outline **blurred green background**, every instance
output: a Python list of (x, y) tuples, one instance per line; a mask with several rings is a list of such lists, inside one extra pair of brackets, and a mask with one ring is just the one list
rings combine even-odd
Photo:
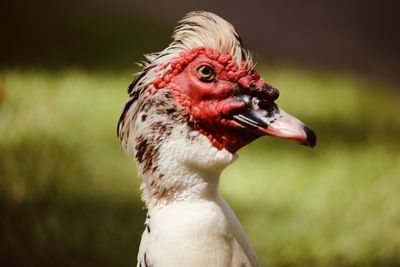
[[(371, 4), (351, 1), (346, 4), (329, 2), (312, 5), (307, 1), (301, 6), (283, 1), (249, 2), (245, 5), (235, 1), (206, 1), (200, 4), (171, 1), (168, 6), (124, 1), (87, 0), (64, 2), (47, 1), (37, 2), (3, 1), (1, 22), (0, 65), (0, 266), (134, 266), (145, 214), (140, 198), (139, 183), (134, 162), (121, 152), (116, 135), (116, 127), (121, 105), (127, 96), (126, 89), (136, 69), (134, 62), (143, 59), (140, 54), (161, 50), (167, 45), (175, 21), (191, 10), (204, 9), (216, 12), (236, 25), (248, 47), (256, 52), (257, 66), (263, 77), (281, 91), (280, 106), (312, 127), (318, 135), (318, 146), (312, 150), (291, 142), (265, 137), (240, 150), (240, 159), (222, 174), (221, 192), (236, 212), (254, 245), (262, 265), (277, 266), (400, 266), (400, 135), (398, 62), (398, 37), (391, 35), (395, 27), (391, 5), (381, 9)], [(374, 26), (369, 22), (372, 18), (382, 18)]]

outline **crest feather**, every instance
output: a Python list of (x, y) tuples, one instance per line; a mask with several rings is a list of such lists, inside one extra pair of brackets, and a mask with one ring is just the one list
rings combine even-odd
[(197, 47), (204, 47), (213, 49), (222, 52), (227, 52), (233, 57), (239, 66), (243, 63), (251, 63), (250, 55), (244, 48), (240, 37), (233, 26), (228, 22), (220, 17), (212, 13), (203, 11), (196, 11), (187, 14), (182, 20), (178, 22), (178, 25), (175, 29), (173, 36), (174, 40), (171, 45), (181, 49), (187, 51)]

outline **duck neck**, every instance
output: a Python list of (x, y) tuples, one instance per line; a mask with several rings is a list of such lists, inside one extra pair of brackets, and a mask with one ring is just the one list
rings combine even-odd
[(235, 160), (236, 156), (225, 149), (219, 150), (213, 146), (207, 138), (198, 132), (190, 129), (185, 126), (173, 128), (172, 132), (159, 147), (158, 152), (157, 166), (149, 171), (145, 168), (139, 168), (140, 174), (144, 181), (141, 186), (143, 199), (147, 207), (150, 209), (155, 206), (164, 205), (177, 201), (185, 201), (189, 202), (214, 199), (218, 194), (220, 175), (224, 168)]
[(142, 193), (142, 197), (148, 209), (152, 209), (156, 207), (161, 207), (176, 202), (194, 202), (212, 200), (216, 198), (218, 194), (219, 183), (220, 177), (220, 173), (207, 173), (197, 172), (185, 166), (171, 166), (170, 171), (161, 175), (157, 175), (145, 178), (141, 186)]

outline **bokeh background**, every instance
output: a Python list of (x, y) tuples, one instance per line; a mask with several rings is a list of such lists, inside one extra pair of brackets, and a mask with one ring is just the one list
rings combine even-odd
[(238, 215), (253, 243), (263, 266), (400, 266), (400, 89), (400, 44), (398, 6), (395, 1), (255, 1), (148, 1), (108, 0), (32, 1), (5, 1), (0, 6), (0, 266), (134, 266), (145, 214), (140, 198), (139, 183), (134, 162), (121, 152), (116, 135), (116, 126), (121, 106), (127, 95), (126, 89), (137, 69), (134, 62), (143, 60), (142, 54), (162, 50), (170, 41), (169, 37), (176, 21), (189, 11), (201, 9), (215, 12), (234, 24), (248, 49), (252, 50), (264, 79), (281, 90), (280, 105), (312, 127), (318, 133), (318, 146), (312, 150), (286, 141), (265, 137), (241, 150), (239, 160), (222, 174), (221, 192)]

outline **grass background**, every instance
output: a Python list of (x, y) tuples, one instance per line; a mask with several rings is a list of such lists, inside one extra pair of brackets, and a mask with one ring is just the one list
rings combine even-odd
[[(262, 265), (279, 266), (400, 266), (400, 156), (399, 152), (400, 120), (398, 113), (400, 96), (393, 86), (378, 81), (373, 82), (342, 72), (300, 71), (294, 68), (276, 66), (266, 69), (259, 67), (266, 80), (281, 90), (279, 105), (311, 126), (318, 134), (318, 143), (314, 151), (287, 141), (265, 137), (240, 150), (240, 159), (222, 174), (221, 192), (238, 215), (253, 243)], [(116, 124), (121, 106), (127, 95), (125, 89), (131, 80), (130, 71), (91, 71), (80, 69), (72, 69), (53, 71), (36, 69), (10, 69), (0, 71), (0, 264), (4, 266), (134, 266), (145, 214), (139, 192), (140, 179), (136, 177), (135, 163), (121, 152), (116, 135)]]

